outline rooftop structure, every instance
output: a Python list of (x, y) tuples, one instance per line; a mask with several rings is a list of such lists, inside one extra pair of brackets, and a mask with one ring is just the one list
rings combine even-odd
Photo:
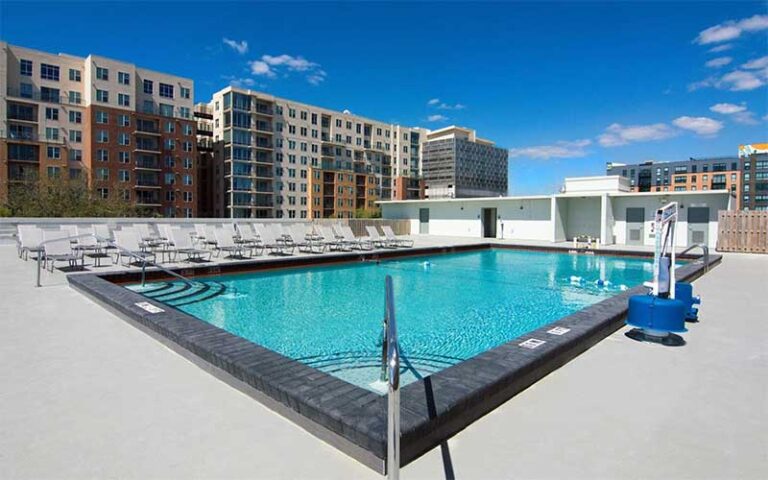
[(744, 209), (751, 210), (768, 210), (768, 143), (754, 143), (756, 144), (739, 145), (739, 159), (741, 168), (742, 182), (742, 186), (741, 191), (738, 195), (740, 204)]

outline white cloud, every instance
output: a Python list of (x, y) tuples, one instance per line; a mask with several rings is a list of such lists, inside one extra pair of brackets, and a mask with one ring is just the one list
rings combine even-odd
[(434, 99), (430, 99), (427, 103), (427, 105), (431, 106), (438, 105), (440, 102), (439, 98), (432, 98)]
[(584, 157), (588, 152), (584, 149), (592, 143), (588, 138), (574, 141), (559, 141), (552, 145), (544, 145), (516, 148), (509, 149), (509, 156), (513, 158), (518, 157), (528, 157), (538, 159), (565, 158), (569, 158)]
[(713, 68), (717, 68), (722, 67), (731, 63), (733, 59), (730, 57), (719, 57), (708, 61), (704, 64), (708, 67)]
[(746, 111), (747, 107), (743, 105), (738, 105), (727, 103), (719, 103), (710, 107), (710, 110), (717, 113), (728, 115)]
[(427, 105), (438, 109), (447, 110), (461, 110), (467, 107), (460, 103), (452, 104), (448, 104), (444, 102), (441, 102), (439, 98), (431, 98), (427, 103)]
[(733, 48), (733, 44), (723, 44), (721, 45), (715, 46), (708, 50), (708, 52), (713, 53), (717, 53), (729, 50)]
[(248, 62), (252, 75), (263, 76), (270, 78), (274, 78), (280, 73), (287, 75), (291, 72), (299, 72), (305, 74), (308, 82), (313, 85), (317, 85), (323, 82), (326, 78), (327, 74), (318, 63), (312, 62), (300, 56), (295, 56), (284, 54), (276, 56), (268, 55), (263, 55), (259, 60), (255, 60)]
[(708, 28), (700, 32), (694, 42), (702, 45), (727, 41), (740, 37), (743, 32), (751, 32), (768, 29), (768, 15), (756, 15), (738, 21), (730, 20), (725, 22)]
[(706, 117), (699, 117), (681, 116), (671, 122), (679, 128), (691, 131), (699, 135), (710, 136), (717, 134), (723, 127), (723, 122)]
[(430, 122), (443, 122), (448, 120), (448, 117), (438, 114), (433, 114), (435, 115), (430, 115), (427, 117), (427, 121)]
[(662, 123), (643, 125), (629, 125), (625, 126), (617, 123), (615, 123), (606, 128), (606, 132), (598, 136), (598, 142), (605, 147), (613, 147), (625, 145), (630, 143), (661, 140), (676, 136), (676, 131), (666, 124)]
[(718, 79), (715, 77), (709, 77), (703, 80), (690, 83), (687, 87), (688, 91), (690, 92), (704, 88), (710, 87), (714, 87), (717, 83)]
[(764, 56), (759, 58), (754, 59), (742, 65), (742, 68), (747, 69), (762, 69), (768, 67), (768, 56)]
[(244, 40), (239, 42), (238, 41), (229, 39), (225, 37), (222, 39), (223, 43), (227, 45), (237, 52), (241, 55), (247, 53), (248, 49), (248, 42)]
[(737, 70), (723, 76), (718, 83), (717, 87), (726, 88), (732, 91), (744, 91), (753, 90), (764, 85), (765, 81), (752, 72)]

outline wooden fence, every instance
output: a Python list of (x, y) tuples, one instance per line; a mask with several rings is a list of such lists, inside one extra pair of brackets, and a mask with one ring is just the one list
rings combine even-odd
[(737, 211), (730, 210), (719, 212), (717, 250), (725, 252), (768, 253), (768, 211)]
[(312, 221), (317, 224), (330, 225), (342, 223), (349, 225), (356, 236), (367, 236), (366, 226), (376, 226), (380, 232), (381, 226), (386, 225), (390, 226), (396, 235), (410, 235), (411, 231), (411, 224), (410, 220), (394, 219), (317, 219)]

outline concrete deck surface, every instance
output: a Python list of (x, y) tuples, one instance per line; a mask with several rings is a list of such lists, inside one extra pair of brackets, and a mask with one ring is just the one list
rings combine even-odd
[[(66, 286), (62, 273), (44, 276), (42, 288), (34, 288), (34, 264), (17, 260), (13, 246), (0, 246), (0, 378), (0, 478), (381, 478), (376, 474), (218, 380)], [(402, 478), (446, 478), (446, 452), (455, 478), (765, 478), (768, 474), (768, 321), (768, 256), (727, 254), (721, 265), (694, 284), (703, 301), (701, 323), (691, 325), (684, 348), (670, 348), (632, 342), (619, 331), (455, 436), (444, 450), (436, 449), (402, 470)], [(446, 238), (424, 237), (419, 242), (445, 244)]]

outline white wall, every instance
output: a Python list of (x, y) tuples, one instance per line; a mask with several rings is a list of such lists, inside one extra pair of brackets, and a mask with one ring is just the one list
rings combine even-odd
[(567, 198), (559, 197), (558, 202), (564, 202), (566, 209), (566, 213), (564, 219), (566, 240), (570, 240), (576, 236), (582, 235), (586, 235), (599, 238), (601, 231), (601, 204), (600, 197), (581, 197)]

